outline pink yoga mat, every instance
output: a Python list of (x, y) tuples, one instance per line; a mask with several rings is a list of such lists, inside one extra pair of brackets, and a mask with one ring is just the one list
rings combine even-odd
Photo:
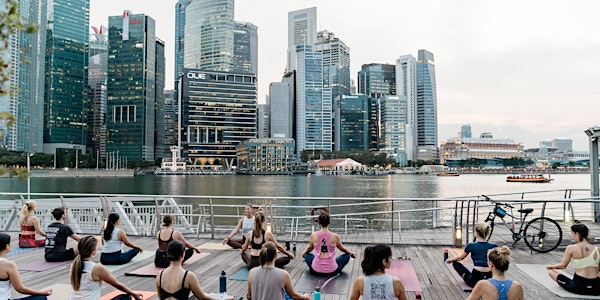
[(21, 265), (18, 266), (19, 271), (34, 271), (39, 272), (47, 270), (56, 267), (68, 264), (70, 264), (73, 262), (72, 260), (60, 262), (48, 262), (44, 260), (40, 261), (38, 261), (27, 264)]
[(403, 285), (406, 291), (413, 292), (423, 292), (419, 282), (414, 268), (410, 260), (399, 260), (397, 259), (392, 261), (390, 268), (386, 269), (386, 273), (399, 278)]
[[(456, 280), (459, 284), (463, 291), (472, 291), (473, 288), (468, 285), (464, 282), (464, 280), (456, 271), (452, 265), (452, 263), (444, 263), (446, 266), (450, 271), (452, 275)], [(473, 264), (463, 264), (466, 268), (471, 269), (473, 268)]]
[[(164, 268), (159, 268), (154, 265), (154, 262), (138, 269), (125, 273), (126, 276), (131, 276), (150, 277), (154, 277)], [(194, 253), (183, 265), (184, 267), (201, 259), (209, 255), (211, 253), (204, 252), (199, 253)]]

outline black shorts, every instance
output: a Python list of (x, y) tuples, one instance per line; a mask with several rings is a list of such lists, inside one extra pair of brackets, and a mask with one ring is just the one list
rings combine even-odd
[(573, 280), (564, 275), (560, 273), (557, 277), (558, 284), (566, 290), (572, 293), (583, 295), (600, 295), (600, 279), (599, 277), (592, 279), (585, 278), (578, 275), (574, 273)]
[(70, 248), (57, 253), (56, 252), (50, 253), (46, 253), (45, 256), (45, 260), (48, 262), (61, 262), (65, 261), (74, 260), (75, 256), (74, 249)]

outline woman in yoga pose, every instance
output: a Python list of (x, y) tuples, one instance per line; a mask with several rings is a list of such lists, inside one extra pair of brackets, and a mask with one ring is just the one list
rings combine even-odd
[[(253, 210), (255, 210), (251, 204), (246, 204), (244, 211), (244, 217), (240, 218), (237, 225), (231, 233), (223, 240), (223, 244), (226, 244), (230, 246), (235, 249), (240, 249), (245, 242), (246, 236), (248, 232), (253, 230), (254, 223), (254, 219), (255, 219)], [(240, 229), (242, 233), (242, 239), (235, 239), (233, 238)]]
[[(102, 235), (104, 244), (100, 258), (100, 262), (105, 265), (119, 265), (124, 264), (130, 261), (139, 253), (143, 251), (141, 247), (134, 244), (129, 241), (125, 232), (117, 228), (120, 223), (120, 216), (116, 213), (111, 213), (108, 218), (107, 226)], [(132, 248), (126, 252), (122, 252), (122, 243)]]
[(397, 278), (386, 273), (385, 269), (389, 269), (393, 259), (390, 246), (383, 244), (379, 244), (366, 247), (363, 260), (361, 264), (364, 276), (360, 276), (355, 280), (350, 297), (351, 300), (358, 300), (361, 295), (363, 300), (373, 300), (377, 299), (386, 300), (407, 300), (406, 291), (401, 281)]
[(40, 221), (34, 214), (36, 210), (36, 203), (33, 199), (28, 201), (26, 201), (22, 208), (22, 215), (20, 219), (21, 233), (19, 236), (19, 247), (24, 248), (44, 247), (46, 243), (46, 239), (36, 239), (36, 233), (40, 235), (45, 237), (46, 233), (40, 229)]
[[(571, 245), (567, 246), (562, 260), (559, 264), (547, 266), (549, 276), (567, 291), (577, 294), (586, 295), (600, 295), (600, 278), (598, 275), (600, 268), (600, 251), (597, 247), (589, 243), (588, 238), (589, 231), (587, 226), (576, 221), (571, 227), (571, 236), (576, 243)], [(573, 265), (575, 273), (571, 279), (564, 275), (559, 273), (554, 269), (565, 269), (568, 265), (570, 261)]]
[(156, 267), (165, 268), (170, 266), (170, 262), (167, 258), (168, 253), (167, 252), (168, 245), (172, 240), (177, 240), (183, 243), (188, 249), (185, 250), (183, 263), (187, 260), (192, 256), (194, 252), (199, 253), (202, 251), (199, 248), (192, 245), (186, 241), (182, 233), (174, 229), (173, 228), (173, 215), (165, 215), (163, 218), (163, 225), (165, 228), (157, 233), (158, 247), (156, 251), (154, 262)]
[(19, 298), (19, 300), (45, 300), (48, 296), (52, 294), (52, 290), (40, 291), (29, 288), (24, 285), (20, 276), (17, 266), (14, 262), (10, 261), (5, 258), (6, 254), (11, 250), (11, 239), (10, 235), (4, 233), (0, 233), (0, 299), (10, 299), (13, 287), (18, 293), (32, 295), (24, 298)]
[[(275, 264), (276, 268), (282, 268), (290, 262), (290, 260), (294, 258), (294, 255), (278, 244), (274, 236), (271, 232), (265, 230), (263, 225), (266, 220), (264, 213), (258, 211), (255, 216), (254, 229), (247, 233), (246, 239), (240, 253), (244, 262), (249, 269), (259, 266), (259, 257), (263, 244), (270, 241), (277, 247), (277, 249), (286, 255), (286, 257), (281, 257), (276, 259)], [(246, 250), (249, 246), (251, 247), (250, 255), (246, 254)]]
[(506, 246), (490, 250), (488, 256), (488, 264), (493, 276), (486, 280), (482, 280), (477, 283), (467, 300), (477, 300), (481, 299), (486, 300), (490, 299), (509, 300), (521, 300), (524, 298), (523, 293), (523, 288), (519, 282), (506, 278), (504, 273), (508, 270), (509, 264), (510, 249)]
[[(479, 280), (491, 278), (492, 274), (487, 262), (487, 258), (488, 250), (497, 247), (497, 245), (486, 241), (491, 231), (491, 226), (487, 223), (477, 223), (474, 228), (476, 240), (477, 241), (467, 244), (462, 255), (452, 259), (448, 258), (445, 263), (452, 263), (453, 267), (456, 271), (470, 287), (474, 287)], [(460, 261), (467, 257), (470, 253), (474, 264), (473, 270), (469, 271)]]

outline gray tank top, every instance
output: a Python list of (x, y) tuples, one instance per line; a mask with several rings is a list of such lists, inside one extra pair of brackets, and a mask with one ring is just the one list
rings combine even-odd
[(271, 268), (256, 267), (250, 270), (252, 299), (255, 300), (285, 300), (282, 289), (283, 285), (283, 276), (286, 271), (275, 267)]
[(244, 238), (250, 230), (251, 232), (254, 228), (254, 224), (255, 218), (254, 216), (250, 218), (243, 217), (242, 226), (242, 234)]

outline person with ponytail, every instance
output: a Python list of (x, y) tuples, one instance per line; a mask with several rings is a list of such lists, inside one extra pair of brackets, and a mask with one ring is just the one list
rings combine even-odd
[[(250, 270), (251, 269), (260, 265), (259, 260), (259, 255), (263, 245), (267, 242), (272, 242), (276, 247), (280, 251), (286, 255), (286, 257), (281, 257), (276, 259), (275, 264), (276, 268), (282, 268), (290, 262), (295, 256), (277, 243), (276, 239), (272, 233), (264, 229), (264, 224), (266, 220), (264, 213), (259, 211), (255, 214), (254, 229), (247, 233), (244, 244), (241, 249), (241, 255), (244, 262)], [(251, 247), (250, 255), (246, 254), (247, 247)]]
[[(334, 233), (329, 230), (330, 220), (329, 214), (325, 212), (321, 212), (317, 220), (320, 226), (320, 230), (311, 234), (308, 247), (304, 252), (302, 256), (308, 266), (310, 273), (317, 276), (325, 276), (330, 277), (339, 274), (348, 263), (351, 257), (356, 259), (356, 254), (350, 251), (343, 246), (341, 239), (338, 234)], [(345, 253), (335, 258), (336, 248)], [(315, 254), (311, 253), (314, 248)]]
[(165, 228), (157, 233), (158, 247), (156, 251), (154, 262), (156, 267), (165, 268), (169, 266), (170, 262), (167, 258), (168, 253), (167, 250), (168, 246), (171, 241), (176, 240), (181, 241), (188, 249), (185, 250), (184, 258), (183, 263), (192, 256), (194, 252), (200, 253), (200, 249), (192, 245), (186, 241), (182, 233), (178, 231), (173, 229), (173, 215), (165, 215), (163, 218), (163, 225)]
[[(254, 207), (250, 204), (246, 204), (244, 211), (244, 217), (240, 218), (237, 225), (232, 232), (228, 234), (228, 236), (223, 240), (223, 244), (226, 244), (235, 249), (240, 249), (245, 242), (246, 237), (247, 233), (253, 229), (254, 221), (255, 217), (254, 216)], [(233, 238), (240, 229), (242, 232), (242, 239), (235, 239)]]
[[(567, 246), (562, 260), (558, 265), (547, 265), (548, 275), (562, 287), (569, 292), (582, 295), (600, 295), (600, 279), (599, 275), (600, 267), (600, 253), (599, 249), (588, 241), (588, 237), (589, 231), (587, 226), (575, 220), (571, 228), (571, 236), (576, 243)], [(564, 275), (559, 273), (554, 269), (565, 269), (571, 262), (574, 269), (573, 280)]]
[(269, 241), (263, 244), (259, 256), (260, 268), (253, 268), (248, 275), (248, 285), (246, 299), (259, 300), (285, 300), (284, 291), (293, 299), (310, 300), (308, 296), (299, 294), (294, 290), (290, 274), (286, 271), (275, 266), (277, 257), (278, 256), (276, 243)]
[(45, 300), (48, 296), (52, 295), (53, 290), (40, 291), (29, 288), (24, 285), (20, 276), (17, 266), (14, 262), (10, 261), (5, 258), (6, 254), (11, 250), (11, 239), (10, 235), (4, 233), (0, 233), (0, 299), (10, 299), (13, 287), (18, 292), (22, 294), (32, 295), (24, 298), (19, 298), (19, 300)]
[[(93, 236), (86, 236), (78, 242), (78, 250), (79, 254), (75, 259), (71, 266), (70, 281), (73, 290), (68, 299), (71, 300), (99, 300), (101, 296), (101, 292), (102, 282), (105, 282), (120, 290), (138, 300), (143, 300), (143, 296), (133, 291), (117, 280), (107, 268), (101, 264), (97, 264), (92, 261), (92, 257), (96, 254), (96, 250), (98, 242), (97, 238)], [(122, 294), (112, 299), (123, 299)]]
[(64, 208), (58, 207), (53, 210), (52, 214), (55, 219), (55, 221), (48, 226), (46, 231), (47, 241), (45, 248), (45, 260), (49, 262), (59, 262), (73, 260), (77, 254), (77, 250), (72, 248), (67, 249), (66, 246), (69, 237), (77, 241), (81, 239), (69, 226), (64, 224), (66, 216)]
[[(491, 278), (492, 274), (487, 262), (487, 254), (490, 249), (499, 247), (495, 244), (487, 241), (492, 229), (489, 224), (484, 222), (475, 225), (474, 230), (476, 241), (468, 244), (461, 255), (452, 259), (448, 258), (445, 263), (452, 263), (453, 267), (456, 271), (463, 279), (468, 286), (474, 287), (477, 282), (481, 280)], [(474, 264), (472, 271), (465, 267), (460, 261), (466, 258), (470, 253)]]
[(191, 291), (197, 299), (217, 300), (217, 298), (212, 297), (203, 291), (194, 272), (190, 272), (182, 268), (185, 254), (185, 246), (180, 240), (172, 240), (167, 247), (167, 258), (170, 262), (169, 267), (159, 272), (156, 277), (155, 282), (159, 299), (174, 300), (187, 300)]
[(393, 258), (390, 246), (383, 244), (379, 244), (372, 246), (366, 246), (363, 259), (361, 265), (364, 275), (357, 278), (353, 285), (351, 294), (349, 299), (354, 300), (358, 300), (361, 295), (363, 300), (407, 300), (406, 292), (403, 284), (399, 279), (386, 273), (384, 270), (390, 268)]
[(509, 265), (509, 258), (511, 251), (506, 245), (501, 247), (490, 250), (488, 256), (488, 264), (493, 276), (486, 280), (482, 280), (477, 283), (467, 300), (491, 299), (506, 300), (520, 300), (524, 299), (524, 295), (522, 286), (519, 282), (505, 278), (505, 273), (508, 269)]
[[(108, 217), (107, 225), (103, 232), (102, 236), (104, 244), (100, 258), (100, 262), (105, 265), (119, 265), (127, 263), (133, 259), (137, 254), (143, 251), (141, 247), (134, 244), (129, 241), (125, 232), (117, 228), (120, 223), (120, 216), (116, 213), (111, 213)], [(122, 244), (126, 245), (132, 249), (122, 253)]]
[(46, 239), (36, 239), (36, 233), (40, 235), (45, 237), (46, 233), (40, 229), (40, 221), (34, 214), (36, 210), (36, 203), (33, 199), (28, 201), (26, 201), (22, 208), (22, 215), (19, 220), (20, 224), (21, 232), (19, 236), (19, 247), (24, 248), (44, 247), (46, 243)]

